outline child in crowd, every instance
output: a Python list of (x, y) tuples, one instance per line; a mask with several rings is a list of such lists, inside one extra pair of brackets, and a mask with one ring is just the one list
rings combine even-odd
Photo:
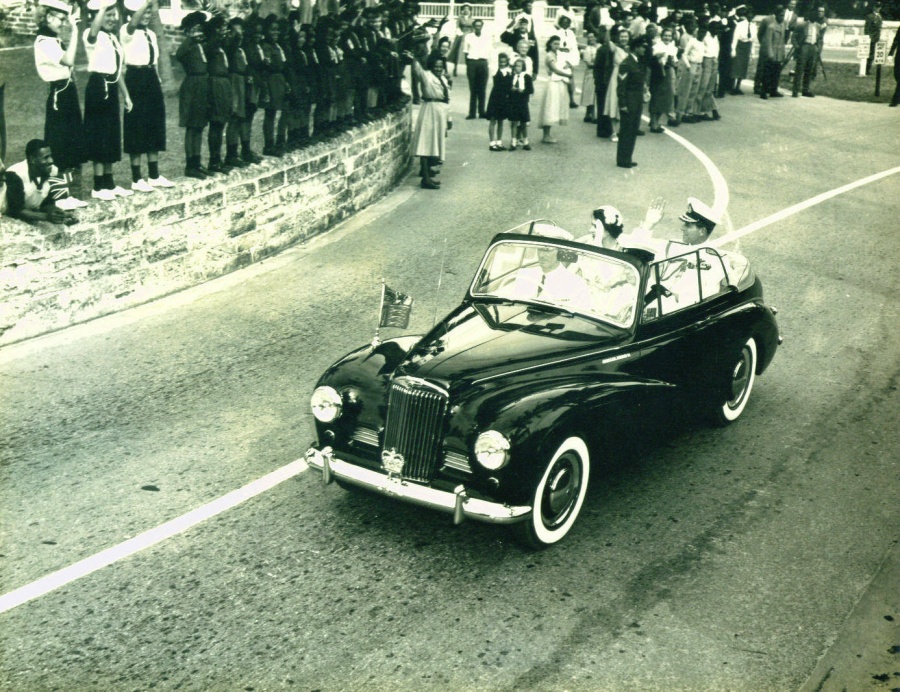
[[(119, 33), (126, 64), (124, 80), (133, 105), (131, 109), (125, 111), (123, 118), (124, 151), (129, 155), (132, 175), (132, 190), (151, 194), (156, 188), (172, 188), (175, 184), (159, 174), (159, 152), (166, 150), (166, 120), (165, 105), (158, 70), (159, 49), (156, 35), (149, 27), (151, 3), (157, 0), (125, 0), (124, 7), (132, 13), (128, 22), (122, 26)], [(146, 155), (149, 176), (143, 180), (141, 169), (141, 158)]]
[(509, 95), (508, 106), (508, 116), (510, 123), (512, 138), (510, 151), (515, 151), (518, 145), (522, 145), (523, 150), (532, 150), (528, 138), (528, 124), (530, 120), (529, 100), (534, 91), (533, 80), (526, 70), (526, 62), (521, 58), (517, 58), (512, 67), (512, 78)]
[(531, 42), (526, 39), (521, 39), (516, 45), (514, 60), (523, 60), (525, 67), (525, 73), (534, 78), (533, 60), (528, 54), (531, 47)]
[(228, 22), (225, 52), (228, 62), (228, 69), (233, 98), (231, 115), (226, 128), (226, 156), (223, 164), (231, 168), (244, 168), (252, 162), (243, 158), (239, 151), (239, 146), (242, 140), (243, 125), (247, 118), (249, 92), (252, 88), (249, 77), (249, 66), (243, 44), (245, 23), (242, 17), (234, 17)]
[[(264, 117), (263, 126), (264, 144), (263, 155), (279, 157), (283, 155), (287, 128), (287, 122), (281, 114), (284, 109), (288, 90), (288, 84), (285, 77), (286, 63), (286, 54), (281, 45), (282, 27), (277, 15), (271, 14), (264, 19), (265, 40), (262, 44), (265, 61), (267, 92), (267, 98), (264, 104)], [(277, 141), (276, 138), (276, 119), (277, 123)]]
[(595, 61), (598, 47), (596, 35), (591, 31), (585, 32), (586, 45), (580, 48), (581, 62), (587, 66), (583, 78), (581, 98), (581, 105), (586, 107), (584, 122), (591, 123), (596, 123), (594, 98), (595, 100), (595, 86), (593, 68)]
[[(83, 124), (81, 109), (74, 77), (74, 66), (78, 43), (77, 13), (64, 0), (40, 0), (41, 15), (34, 47), (35, 64), (40, 78), (50, 86), (45, 109), (44, 138), (51, 150), (62, 177), (72, 180), (69, 176), (80, 171), (81, 164), (87, 161), (84, 149)], [(67, 197), (65, 202), (59, 200), (61, 208), (72, 209), (88, 205), (75, 197)], [(68, 45), (64, 46), (61, 34), (67, 24), (69, 35)]]
[(88, 60), (89, 78), (85, 93), (84, 132), (88, 159), (93, 162), (94, 178), (92, 197), (105, 201), (132, 195), (133, 191), (117, 186), (113, 179), (113, 164), (121, 160), (122, 152), (122, 125), (120, 111), (120, 96), (126, 111), (131, 110), (132, 103), (122, 76), (123, 66), (123, 49), (115, 35), (118, 13), (112, 0), (91, 0), (87, 6), (92, 12), (91, 24), (83, 33)]
[(209, 77), (209, 127), (208, 136), (209, 158), (208, 170), (213, 173), (228, 174), (233, 168), (224, 164), (222, 157), (225, 126), (231, 118), (233, 110), (233, 96), (228, 61), (225, 51), (225, 44), (227, 36), (227, 24), (223, 15), (215, 15), (204, 25), (206, 55), (208, 62), (207, 68)]
[(487, 105), (486, 114), (489, 119), (489, 135), (490, 143), (488, 148), (492, 151), (502, 151), (506, 149), (503, 145), (503, 121), (508, 118), (507, 114), (510, 91), (512, 83), (512, 71), (509, 65), (509, 59), (506, 53), (499, 53), (498, 58), (498, 69), (493, 78), (492, 90)]
[(184, 17), (180, 26), (186, 37), (176, 52), (176, 58), (185, 70), (185, 76), (179, 89), (179, 124), (186, 129), (184, 141), (186, 162), (185, 176), (197, 179), (204, 179), (208, 177), (208, 170), (201, 165), (201, 153), (203, 132), (208, 122), (209, 104), (209, 82), (206, 53), (203, 46), (203, 27), (206, 22), (206, 15), (200, 11), (194, 11)]

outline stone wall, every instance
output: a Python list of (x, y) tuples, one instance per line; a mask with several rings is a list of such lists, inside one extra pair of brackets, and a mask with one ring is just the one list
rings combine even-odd
[(95, 202), (77, 213), (81, 223), (68, 227), (49, 224), (30, 225), (8, 218), (0, 218), (0, 345), (5, 345), (146, 302), (233, 271), (322, 232), (383, 196), (407, 174), (410, 160), (410, 111), (406, 109), (309, 148), (204, 181), (182, 179), (176, 188), (151, 194), (139, 194), (109, 203)]

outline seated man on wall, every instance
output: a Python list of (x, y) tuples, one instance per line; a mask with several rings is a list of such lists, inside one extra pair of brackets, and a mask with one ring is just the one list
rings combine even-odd
[[(60, 178), (55, 166), (50, 148), (43, 140), (34, 139), (27, 143), (25, 160), (9, 167), (4, 174), (6, 186), (6, 206), (5, 215), (28, 222), (45, 221), (52, 223), (69, 225), (77, 223), (78, 219), (64, 204), (68, 194), (65, 190), (65, 180)], [(61, 205), (53, 198), (60, 195)], [(59, 183), (59, 190), (54, 189)]]

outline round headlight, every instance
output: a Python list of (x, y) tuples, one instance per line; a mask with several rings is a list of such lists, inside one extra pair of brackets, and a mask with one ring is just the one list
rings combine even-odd
[(316, 388), (311, 398), (311, 406), (314, 417), (319, 421), (325, 423), (329, 423), (335, 420), (341, 415), (342, 409), (342, 399), (340, 395), (333, 387), (326, 386)]
[(489, 430), (479, 435), (474, 446), (474, 450), (476, 458), (481, 465), (487, 469), (492, 470), (500, 469), (508, 463), (510, 444), (506, 437), (497, 431)]

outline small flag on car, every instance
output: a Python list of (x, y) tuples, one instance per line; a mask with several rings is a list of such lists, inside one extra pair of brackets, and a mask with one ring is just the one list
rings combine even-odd
[(382, 284), (382, 295), (379, 328), (390, 327), (404, 329), (408, 327), (413, 303), (413, 298), (405, 294), (388, 287), (386, 284)]

